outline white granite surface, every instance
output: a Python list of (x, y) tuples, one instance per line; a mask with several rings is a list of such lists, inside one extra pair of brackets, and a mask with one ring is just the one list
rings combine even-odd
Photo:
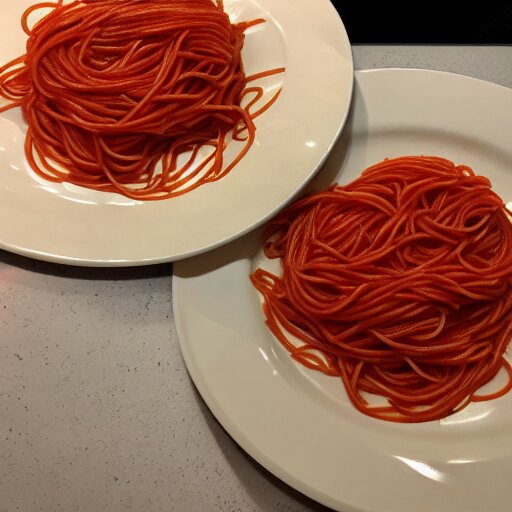
[(412, 46), (392, 45), (353, 45), (354, 65), (356, 69), (379, 68), (395, 68), (393, 67), (432, 69), (458, 73), (497, 83), (512, 88), (512, 46), (450, 46), (434, 45), (430, 46), (416, 45)]
[[(0, 252), (0, 512), (92, 512), (143, 511), (147, 512), (328, 511), (277, 480), (239, 449), (207, 410), (188, 377), (180, 355), (171, 308), (171, 265), (131, 269), (97, 269), (75, 268), (47, 264)], [(394, 67), (432, 68), (466, 74), (512, 87), (512, 47), (424, 46), (354, 46), (355, 68)]]

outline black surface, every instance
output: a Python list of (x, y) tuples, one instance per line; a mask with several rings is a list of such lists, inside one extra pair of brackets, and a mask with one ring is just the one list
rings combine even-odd
[[(454, 2), (450, 0), (441, 1), (411, 1), (407, 3), (384, 1), (373, 2), (357, 0), (331, 0), (340, 14), (352, 43), (374, 43), (391, 44), (395, 43), (422, 44), (512, 44), (512, 0), (494, 1), (480, 1)], [(460, 6), (456, 10), (453, 6)]]

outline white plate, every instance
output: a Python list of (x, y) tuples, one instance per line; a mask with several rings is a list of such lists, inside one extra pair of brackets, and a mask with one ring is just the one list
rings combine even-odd
[[(353, 68), (351, 50), (344, 26), (329, 0), (225, 0), (225, 7), (233, 21), (263, 17), (267, 22), (247, 30), (243, 56), (247, 74), (285, 65), (286, 73), (266, 79), (265, 87), (269, 95), (282, 84), (284, 90), (276, 104), (256, 120), (257, 138), (251, 150), (229, 175), (217, 182), (205, 185), (183, 196), (169, 200), (143, 202), (130, 200), (120, 195), (102, 193), (64, 184), (55, 185), (35, 178), (28, 168), (23, 149), (25, 127), (18, 109), (0, 115), (0, 248), (40, 259), (80, 265), (122, 266), (172, 261), (216, 247), (248, 231), (269, 217), (313, 176), (336, 140), (348, 113), (353, 83)], [(0, 32), (4, 43), (0, 47), (0, 63), (5, 62), (23, 53), (26, 38), (20, 27), (20, 14), (33, 0), (12, 1), (0, 0)]]
[[(300, 491), (322, 503), (342, 511), (389, 512), (483, 512), (510, 512), (512, 505), (512, 393), (494, 401), (474, 403), (457, 414), (440, 421), (408, 425), (393, 424), (369, 418), (355, 410), (346, 397), (340, 381), (296, 365), (278, 342), (274, 341), (264, 325), (258, 296), (247, 278), (259, 248), (258, 233), (253, 233), (216, 251), (175, 265), (174, 288), (174, 313), (183, 354), (190, 373), (204, 399), (224, 427), (245, 450), (270, 471)], [(506, 201), (512, 201), (512, 90), (459, 75), (419, 70), (381, 70), (357, 72), (352, 115), (325, 166), (313, 184), (317, 189), (333, 181), (350, 182), (365, 167), (384, 158), (410, 154), (436, 154), (467, 164), (491, 178), (496, 189)]]

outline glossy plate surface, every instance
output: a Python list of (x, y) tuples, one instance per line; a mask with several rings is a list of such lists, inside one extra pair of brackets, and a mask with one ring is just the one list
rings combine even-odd
[[(512, 501), (512, 393), (494, 401), (474, 403), (459, 413), (440, 421), (408, 425), (394, 424), (366, 417), (352, 407), (339, 380), (298, 366), (266, 329), (259, 299), (247, 276), (261, 257), (257, 231), (211, 253), (175, 264), (174, 311), (182, 351), (190, 374), (209, 407), (233, 438), (254, 458), (280, 478), (307, 495), (339, 511), (390, 512), (479, 512), (486, 510), (509, 512)], [(379, 70), (356, 72), (353, 109), (339, 141), (310, 188), (319, 190), (336, 180), (344, 184), (356, 178), (363, 168), (384, 158), (410, 154), (438, 155), (469, 165), (492, 180), (495, 190), (508, 202), (512, 201), (512, 90), (460, 75), (420, 70)]]
[[(218, 182), (206, 185), (172, 200), (143, 202), (131, 200), (116, 194), (101, 193), (66, 184), (55, 184), (36, 178), (29, 168), (24, 155), (23, 145), (26, 128), (18, 108), (0, 115), (0, 248), (43, 260), (80, 265), (121, 266), (171, 261), (202, 252), (227, 242), (255, 227), (269, 217), (313, 176), (331, 148), (343, 125), (349, 109), (353, 80), (352, 52), (343, 24), (329, 0), (224, 0), (225, 8), (233, 22), (264, 17), (268, 21), (247, 30), (243, 56), (247, 74), (284, 66), (287, 72), (261, 81), (268, 98), (282, 85), (282, 93), (277, 103), (256, 120), (257, 132), (256, 141), (248, 154), (230, 174)], [(11, 1), (1, 0), (0, 32), (4, 43), (0, 48), (0, 63), (4, 63), (23, 53), (26, 39), (19, 22), (21, 14), (34, 0)], [(234, 154), (234, 147), (227, 148)]]

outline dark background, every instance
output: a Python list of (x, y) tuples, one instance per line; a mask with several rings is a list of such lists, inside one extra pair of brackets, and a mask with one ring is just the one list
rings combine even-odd
[(467, 0), (467, 2), (415, 0), (406, 3), (381, 0), (374, 2), (359, 0), (331, 0), (340, 14), (350, 39), (352, 43), (374, 43), (391, 44), (395, 43), (423, 44), (428, 43), (443, 44), (512, 44), (512, 0), (496, 1)]

